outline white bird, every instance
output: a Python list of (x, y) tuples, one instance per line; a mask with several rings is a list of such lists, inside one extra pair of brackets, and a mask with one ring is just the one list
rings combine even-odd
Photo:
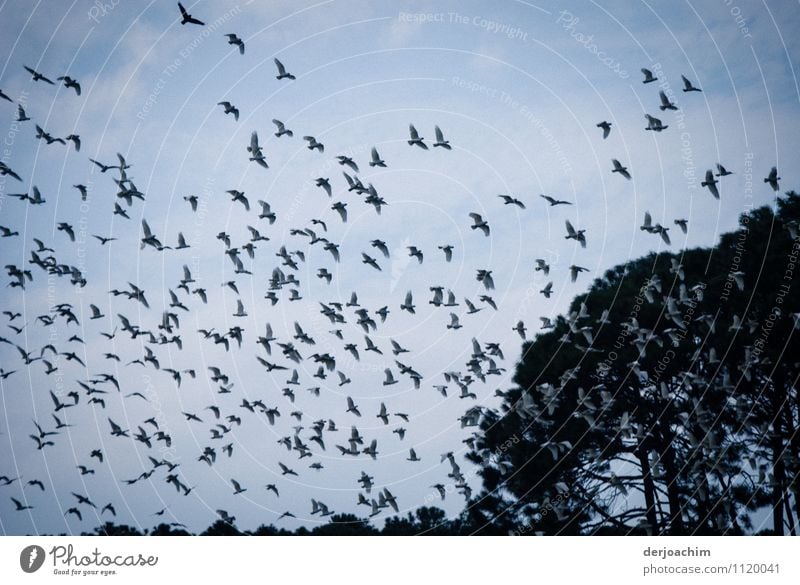
[(627, 179), (630, 180), (631, 176), (626, 167), (621, 164), (619, 160), (615, 159), (612, 159), (612, 163), (614, 167), (613, 172), (619, 173)]
[(346, 400), (347, 400), (347, 408), (346, 412), (350, 412), (351, 413), (358, 417), (361, 417), (361, 414), (358, 408), (355, 404), (352, 398), (348, 396)]
[(652, 71), (649, 71), (651, 70), (645, 68), (641, 68), (641, 72), (642, 72), (645, 78), (642, 83), (650, 83), (656, 81), (658, 78), (653, 75)]
[(311, 150), (317, 149), (320, 153), (324, 152), (324, 145), (318, 142), (315, 137), (311, 136), (304, 136), (303, 139), (308, 142), (307, 149)]
[(264, 168), (268, 168), (268, 165), (259, 144), (257, 132), (253, 131), (251, 134), (251, 139), (247, 150), (250, 154), (249, 160), (255, 162)]
[(703, 91), (699, 88), (695, 87), (689, 79), (683, 75), (680, 75), (684, 85), (683, 92), (690, 92), (692, 91), (699, 92)]
[(274, 62), (276, 66), (278, 71), (278, 75), (276, 77), (277, 80), (286, 79), (294, 80), (296, 79), (294, 75), (287, 72), (284, 65), (276, 58), (274, 58)]
[(451, 150), (451, 147), (448, 141), (444, 139), (443, 133), (438, 125), (435, 128), (435, 136), (436, 140), (433, 145), (435, 147), (441, 147), (447, 150)]
[(408, 291), (405, 296), (404, 302), (400, 306), (401, 310), (405, 310), (412, 314), (415, 314), (415, 306), (413, 303), (412, 291)]
[(582, 272), (588, 272), (588, 269), (580, 266), (572, 265), (569, 267), (571, 275), (571, 281), (576, 282), (578, 274)]
[(294, 132), (286, 128), (283, 122), (277, 119), (273, 119), (272, 122), (277, 127), (277, 131), (274, 135), (279, 138), (284, 135), (292, 137)]
[(716, 167), (718, 171), (716, 175), (717, 176), (719, 177), (726, 176), (733, 174), (733, 173), (727, 170), (722, 164), (718, 163), (717, 162)]
[(605, 139), (609, 136), (611, 129), (612, 124), (610, 122), (604, 121), (597, 124), (595, 125), (599, 128), (603, 128), (603, 139)]
[(409, 145), (414, 145), (418, 146), (423, 149), (428, 150), (427, 146), (424, 142), (424, 138), (420, 137), (416, 129), (413, 124), (409, 124), (410, 139), (407, 141)]
[(640, 226), (640, 230), (645, 231), (652, 233), (654, 228), (653, 227), (652, 219), (650, 213), (646, 211), (644, 216), (644, 220), (642, 226)]
[(473, 212), (468, 215), (473, 221), (473, 225), (469, 227), (474, 230), (479, 228), (487, 238), (490, 234), (490, 228), (488, 223), (484, 220), (480, 214)]
[(568, 219), (567, 221), (566, 219), (565, 224), (567, 232), (565, 239), (573, 239), (579, 242), (582, 248), (586, 248), (585, 230), (576, 230)]
[(386, 167), (385, 161), (381, 158), (378, 152), (376, 147), (372, 147), (371, 152), (371, 160), (369, 163), (369, 167)]
[(645, 118), (648, 120), (648, 126), (644, 129), (649, 131), (651, 130), (656, 132), (660, 132), (668, 128), (668, 126), (663, 124), (661, 120), (652, 116), (648, 114), (645, 114)]
[(714, 177), (714, 174), (712, 170), (707, 170), (705, 176), (705, 180), (701, 182), (701, 186), (707, 187), (715, 199), (719, 199), (720, 195), (716, 186), (718, 182)]
[(673, 102), (671, 102), (667, 96), (664, 91), (660, 91), (659, 94), (661, 104), (659, 107), (660, 110), (664, 111), (668, 109), (671, 110), (676, 110), (678, 109)]
[(242, 39), (235, 34), (225, 34), (228, 40), (228, 44), (239, 46), (238, 47), (240, 54), (244, 55), (245, 51), (245, 45)]

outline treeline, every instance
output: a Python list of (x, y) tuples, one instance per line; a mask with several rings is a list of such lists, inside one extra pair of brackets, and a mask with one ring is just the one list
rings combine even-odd
[[(328, 522), (311, 528), (301, 527), (293, 531), (277, 527), (272, 524), (260, 526), (253, 531), (241, 530), (235, 526), (235, 518), (228, 521), (220, 519), (201, 532), (195, 534), (203, 536), (308, 536), (312, 535), (329, 536), (367, 536), (460, 535), (470, 534), (461, 519), (449, 520), (443, 510), (433, 507), (422, 507), (404, 517), (394, 516), (387, 519), (382, 529), (378, 529), (368, 521), (351, 514), (333, 514)], [(163, 523), (149, 529), (141, 530), (135, 527), (108, 522), (91, 532), (83, 532), (82, 536), (189, 536), (194, 534), (179, 526)]]

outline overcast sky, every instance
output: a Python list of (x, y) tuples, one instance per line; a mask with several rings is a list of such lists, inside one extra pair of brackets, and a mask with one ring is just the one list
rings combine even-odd
[[(24, 314), (0, 334), (37, 355), (46, 343), (82, 356), (87, 368), (61, 358), (58, 372), (47, 376), (41, 361), (26, 367), (13, 345), (0, 344), (2, 369), (17, 371), (1, 381), (0, 474), (23, 479), (0, 489), (0, 532), (10, 534), (87, 531), (101, 521), (84, 505), (82, 522), (63, 513), (77, 503), (71, 492), (88, 495), (99, 507), (113, 502), (120, 522), (147, 528), (165, 520), (202, 530), (224, 508), (246, 529), (271, 522), (287, 509), (298, 517), (280, 522), (288, 528), (321, 521), (310, 514), (312, 497), (337, 512), (370, 513), (356, 504), (361, 470), (395, 493), (401, 513), (434, 503), (457, 515), (465, 501), (454, 491), (442, 503), (432, 484), (452, 484), (440, 455), (452, 450), (474, 490), (481, 484), (463, 457), (471, 429), (460, 429), (459, 418), (469, 406), (497, 407), (494, 390), (509, 388), (522, 341), (512, 327), (523, 319), (532, 338), (544, 317), (555, 317), (608, 268), (653, 251), (712, 245), (748, 209), (775, 201), (763, 179), (776, 164), (786, 190), (798, 184), (798, 27), (797, 3), (721, 2), (406, 2), (328, 1), (186, 2), (187, 9), (207, 26), (181, 25), (175, 2), (111, 2), (3, 2), (0, 6), (0, 90), (23, 106), (31, 121), (16, 122), (16, 105), (0, 100), (1, 159), (24, 179), (0, 178), (0, 223), (21, 235), (0, 240), (2, 263), (33, 269), (34, 280), (25, 289), (2, 287), (0, 307)], [(126, 363), (144, 356), (145, 339), (120, 333), (110, 342), (99, 335), (120, 325), (119, 313), (145, 329), (156, 329), (187, 264), (210, 303), (180, 293), (190, 312), (178, 309), (183, 347), (151, 345), (163, 368), (197, 370), (180, 387), (163, 371)], [(271, 360), (291, 368), (267, 374), (254, 358), (265, 353), (255, 342), (269, 321), (280, 341), (292, 341), (295, 320), (317, 341), (314, 347), (295, 342), (304, 357), (328, 351), (353, 383), (339, 388), (337, 376), (314, 378), (318, 363), (290, 364), (275, 347)], [(105, 395), (106, 409), (86, 402), (58, 414), (71, 423), (41, 452), (30, 438), (36, 420), (48, 431), (54, 426), (49, 389), (65, 394), (102, 372), (116, 375), (123, 390)], [(446, 399), (433, 388), (448, 370), (466, 373), (474, 339), (502, 344), (506, 373), (469, 386), (478, 399), (460, 399), (453, 383)], [(318, 302), (347, 302), (353, 290), (370, 314), (386, 304), (392, 312), (371, 336), (385, 355), (365, 353), (363, 333), (348, 307), (342, 335), (359, 348), (361, 362), (350, 359)], [(302, 299), (290, 303), (287, 289), (273, 308), (263, 298), (281, 246), (306, 253), (296, 272)], [(113, 214), (118, 171), (101, 172), (88, 158), (114, 165), (119, 151), (132, 166), (126, 172), (146, 198), (129, 208), (130, 221)], [(88, 282), (82, 290), (27, 263), (36, 237), (55, 250), (59, 263), (79, 266)], [(351, 155), (388, 204), (380, 215), (347, 187), (335, 155)], [(153, 416), (174, 440), (169, 451), (110, 435), (109, 416), (132, 433)], [(241, 255), (252, 276), (235, 274), (217, 234), (225, 230), (238, 248), (249, 240), (248, 224), (271, 239), (257, 244), (255, 261)], [(151, 467), (147, 455), (178, 461), (181, 480), (196, 489), (186, 498), (164, 481), (164, 469), (130, 487), (121, 483)], [(338, 455), (354, 423), (368, 442), (378, 440), (378, 459)], [(228, 352), (197, 335), (197, 328), (225, 330), (244, 327), (244, 344)], [(182, 232), (191, 247), (185, 250), (139, 250), (143, 217), (167, 246)], [(82, 324), (46, 328), (35, 319), (58, 303), (71, 303)], [(244, 420), (221, 440), (211, 440), (211, 404)], [(298, 425), (314, 456), (300, 460), (276, 442)], [(390, 338), (411, 351), (398, 357), (424, 376), (418, 391), (393, 363)], [(432, 145), (439, 124), (453, 150), (408, 146), (409, 122)], [(82, 92), (32, 81), (23, 64), (54, 79), (67, 74), (81, 82)], [(720, 161), (734, 174), (721, 180), (719, 202), (699, 182)], [(341, 263), (307, 238), (290, 232), (308, 227), (340, 246)], [(492, 269), (498, 311), (477, 300), (486, 291), (475, 277), (478, 269)], [(317, 419), (334, 419), (340, 431), (325, 434), (326, 452), (307, 440)], [(671, 231), (672, 246), (639, 229), (645, 210)], [(281, 411), (275, 426), (239, 407), (243, 397)], [(56, 137), (80, 134), (82, 150), (36, 140), (34, 123)], [(130, 282), (145, 290), (152, 309), (107, 292)], [(432, 285), (453, 290), (460, 305), (451, 309), (429, 305)], [(270, 169), (249, 162), (246, 149), (252, 131), (257, 130)], [(223, 396), (208, 376), (207, 366), (221, 367), (235, 386)], [(384, 426), (376, 416), (381, 402), (411, 418)], [(6, 195), (30, 190), (35, 184), (47, 202), (34, 207)], [(294, 405), (281, 394), (293, 366), (301, 375)], [(565, 219), (586, 232), (587, 249), (565, 238)], [(278, 218), (273, 226), (258, 218), (258, 199), (269, 201)], [(470, 212), (480, 213), (492, 228), (490, 238), (471, 228)], [(213, 468), (196, 460), (207, 444), (218, 450)], [(226, 42), (225, 33), (236, 33), (247, 44), (244, 56)], [(252, 205), (249, 213), (224, 191), (243, 190)], [(661, 133), (645, 131), (647, 113), (670, 127)], [(679, 111), (659, 111), (659, 89), (672, 98)], [(295, 136), (275, 138), (272, 118), (281, 119)], [(613, 157), (629, 167), (632, 181), (611, 172)], [(275, 56), (297, 79), (276, 80)], [(216, 103), (230, 100), (241, 112), (238, 123)], [(399, 309), (408, 290), (414, 293), (415, 316)], [(325, 153), (307, 150), (304, 134), (325, 143)], [(377, 237), (388, 242), (390, 260), (369, 245)], [(330, 177), (333, 198), (313, 184), (317, 177)], [(504, 206), (497, 194), (512, 194), (527, 207)], [(348, 202), (346, 224), (330, 206), (334, 201)], [(534, 271), (536, 257), (551, 263), (549, 278)], [(539, 193), (574, 203), (550, 209)], [(76, 243), (55, 227), (62, 221), (76, 228)], [(373, 145), (388, 167), (368, 167)], [(362, 251), (379, 260), (381, 273), (361, 262)], [(353, 396), (363, 416), (346, 413), (346, 396)], [(279, 460), (298, 472), (297, 478), (280, 477)], [(385, 367), (390, 367), (400, 383), (383, 387)], [(654, 71), (659, 81), (643, 85), (642, 66)], [(447, 329), (450, 311), (459, 315), (463, 329)], [(323, 266), (334, 275), (330, 286), (315, 275)], [(605, 119), (613, 125), (607, 140), (595, 125)], [(570, 264), (589, 269), (571, 284)], [(423, 250), (424, 263), (408, 256), (407, 245)], [(89, 303), (97, 305), (106, 317), (90, 321)], [(703, 91), (684, 93), (681, 74)], [(187, 424), (181, 411), (197, 413), (204, 422)], [(83, 205), (74, 184), (88, 185), (88, 199)], [(183, 199), (190, 194), (201, 200), (196, 214)], [(236, 478), (247, 491), (235, 497), (229, 479)], [(10, 496), (35, 508), (17, 513)], [(240, 297), (249, 317), (232, 317)], [(467, 316), (464, 297), (483, 310)], [(451, 264), (437, 247), (454, 245)], [(88, 454), (99, 447), (107, 457), (102, 464)], [(91, 234), (119, 238), (104, 247)], [(552, 299), (537, 292), (552, 279)], [(221, 284), (235, 278), (241, 296)], [(688, 219), (686, 237), (672, 222)], [(423, 461), (405, 461), (412, 446)], [(121, 363), (103, 359), (106, 351), (120, 355)], [(40, 478), (45, 492), (24, 483)], [(408, 430), (403, 441), (393, 431), (401, 425)], [(263, 487), (276, 483), (280, 499)], [(220, 452), (233, 441), (233, 458)], [(77, 465), (96, 471), (81, 477)], [(319, 398), (304, 390), (319, 385)], [(327, 234), (311, 219), (327, 222)], [(86, 345), (67, 341), (77, 333)]]

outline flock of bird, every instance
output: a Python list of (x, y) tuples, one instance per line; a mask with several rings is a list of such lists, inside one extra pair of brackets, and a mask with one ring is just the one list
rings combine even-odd
[[(85, 328), (73, 303), (58, 303), (33, 319), (33, 327), (63, 326), (73, 332), (67, 340), (36, 347), (25, 346), (23, 313), (13, 307), (3, 311), (11, 337), (0, 337), (0, 344), (6, 345), (0, 376), (4, 389), (27, 369), (40, 368), (48, 376), (83, 374), (67, 383), (68, 392), (49, 392), (53, 410), (31, 422), (31, 447), (46, 452), (71, 433), (79, 433), (69, 414), (81, 408), (105, 409), (115, 400), (151, 400), (141, 392), (123, 393), (127, 368), (147, 368), (177, 386), (206, 375), (221, 397), (201, 412), (183, 411), (186, 425), (199, 425), (209, 436), (192, 465), (160, 458), (158, 446), (171, 447), (174, 438), (156, 415), (126, 424), (105, 416), (109, 436), (141, 444), (149, 464), (123, 484), (162, 481), (172, 486), (178, 496), (189, 496), (197, 488), (189, 478), (198, 476), (197, 466), (215, 466), (221, 457), (232, 458), (238, 449), (235, 430), (255, 419), (274, 427), (286, 415), (297, 423), (278, 442), (286, 448), (285, 460), (275, 462), (278, 478), (298, 477), (305, 469), (324, 470), (320, 454), (333, 447), (340, 457), (360, 458), (366, 465), (380, 455), (378, 440), (359, 430), (359, 422), (377, 420), (408, 444), (408, 465), (422, 461), (413, 444), (418, 437), (404, 425), (411, 424), (413, 415), (394, 409), (387, 398), (376, 412), (367, 412), (351, 395), (342, 399), (341, 410), (307, 423), (300, 405), (321, 395), (327, 383), (339, 390), (352, 382), (346, 367), (330, 352), (321, 351), (308, 326), (296, 320), (289, 335), (279, 337), (268, 322), (261, 335), (252, 340), (238, 324), (226, 330), (199, 328), (201, 342), (234, 353), (257, 347), (254, 364), (283, 386), (280, 395), (251, 399), (239, 395), (223, 366), (172, 368), (160, 365), (160, 350), (183, 350), (183, 318), (199, 306), (217, 302), (220, 294), (235, 295), (235, 319), (249, 316), (237, 279), (253, 276), (254, 262), (268, 256), (269, 228), (280, 221), (280, 210), (237, 189), (229, 189), (230, 205), (241, 206), (252, 220), (238, 229), (218, 232), (216, 239), (235, 276), (212, 291), (199, 285), (187, 262), (166, 295), (168, 302), (162, 311), (152, 308), (148, 296), (161, 299), (163, 292), (152, 293), (131, 282), (122, 283), (107, 293), (132, 303), (140, 315), (154, 315), (150, 322), (139, 322), (124, 314), (109, 315), (103, 301), (90, 304), (88, 320), (114, 324), (110, 331), (100, 333), (102, 359), (109, 371), (89, 371), (86, 365), (87, 342), (80, 334)], [(416, 389), (432, 389), (446, 397), (455, 388), (458, 397), (473, 402), (460, 419), (460, 426), (474, 431), (463, 443), (474, 448), (482, 407), (474, 386), (504, 375), (504, 353), (499, 343), (463, 340), (471, 350), (463, 369), (446, 371), (429, 381), (411, 362), (414, 352), (393, 339), (381, 343), (395, 310), (415, 316), (419, 294), (409, 289), (397, 300), (373, 309), (361, 305), (355, 291), (347, 302), (313, 300), (330, 324), (329, 338), (356, 363), (368, 352), (385, 360), (382, 387), (405, 383)], [(291, 241), (275, 248), (264, 300), (271, 306), (307, 299), (299, 269), (315, 246), (327, 253), (329, 265), (317, 269), (316, 277), (330, 285), (340, 262), (360, 262), (382, 273), (390, 256), (390, 244), (376, 236), (358, 257), (343, 257), (330, 219), (316, 218), (307, 226), (290, 228)], [(63, 277), (79, 289), (89, 284), (81, 268), (58, 259), (66, 242), (48, 243), (34, 237), (27, 265), (7, 264), (8, 286), (28, 291), (36, 280)], [(483, 290), (476, 300), (464, 297), (444, 285), (431, 285), (427, 303), (448, 313), (447, 331), (458, 331), (463, 321), (483, 311), (494, 312), (499, 307), (492, 295), (495, 285), (492, 267), (476, 267), (474, 273)], [(130, 162), (120, 153), (113, 162), (90, 159), (102, 175), (110, 174), (118, 191), (110, 213), (125, 220), (147, 197), (133, 182)], [(379, 215), (389, 205), (376, 186), (359, 178), (361, 162), (340, 154), (333, 159), (341, 168), (345, 196), (357, 195)], [(364, 471), (352, 482), (359, 490), (355, 503), (374, 517), (389, 509), (398, 512), (401, 506), (386, 484)], [(22, 487), (11, 502), (18, 512), (33, 513), (46, 483), (0, 469), (0, 488)], [(473, 491), (452, 450), (441, 455), (439, 463), (447, 465), (441, 481), (429, 486), (442, 501), (452, 489), (470, 500)], [(176, 255), (190, 247), (183, 233), (158, 234), (143, 217), (138, 248)], [(81, 520), (116, 516), (115, 502), (97, 502), (89, 495), (71, 491), (64, 515)], [(439, 149), (446, 153), (454, 148), (438, 125), (432, 141), (410, 123), (406, 145), (417, 152)], [(293, 485), (229, 477), (232, 495), (261, 490), (275, 498)], [(331, 177), (318, 177), (315, 183), (343, 225), (354, 201), (332, 200), (340, 190)], [(107, 458), (103, 447), (93, 448), (76, 468), (82, 479), (95, 474)], [(256, 130), (245, 149), (248, 161), (268, 170), (270, 165)], [(113, 349), (119, 336), (139, 341), (144, 353), (127, 363)], [(463, 218), (474, 238), (491, 237), (492, 227), (479, 212)], [(35, 124), (35, 137), (49, 145), (70, 143), (80, 152), (80, 135), (56, 137)], [(7, 194), (30, 206), (46, 205), (47, 199), (34, 184), (22, 192)], [(718, 181), (732, 173), (719, 163), (716, 174), (709, 169), (702, 184), (718, 199)], [(532, 202), (516, 194), (497, 194), (500, 203), (523, 213)], [(565, 238), (586, 249), (587, 232), (565, 219)], [(646, 214), (641, 229), (670, 243), (668, 229)], [(315, 496), (307, 513), (316, 518), (333, 515), (333, 508)], [(575, 314), (569, 322), (591, 350), (591, 326), (578, 326), (585, 315)], [(310, 153), (325, 157), (325, 145), (311, 134), (302, 136)], [(290, 139), (295, 133), (281, 120), (273, 119), (275, 137)], [(371, 168), (391, 165), (374, 146), (366, 163)], [(0, 161), (0, 174), (25, 185), (26, 180), (7, 163)], [(278, 82), (297, 82), (280, 60), (274, 59)], [(405, 250), (420, 266), (428, 260), (428, 252), (410, 244)], [(453, 244), (441, 244), (437, 253), (448, 264), (459, 251)], [(76, 238), (76, 227), (62, 220), (55, 227), (72, 243)], [(205, 26), (179, 3), (181, 25)], [(662, 132), (670, 126), (648, 114), (646, 131)], [(229, 101), (220, 101), (224, 113), (238, 122), (241, 110)], [(49, 77), (25, 65), (33, 83), (55, 84)], [(67, 74), (56, 78), (81, 97), (81, 85)], [(614, 157), (611, 172), (631, 180), (631, 171)], [(98, 246), (119, 245), (114, 235), (92, 234)], [(547, 206), (568, 208), (573, 202), (541, 194)], [(226, 41), (245, 55), (245, 43), (237, 34), (225, 34)], [(18, 226), (0, 226), (2, 239), (20, 237)], [(522, 320), (508, 326), (525, 341), (528, 329)], [(660, 90), (660, 110), (676, 110), (677, 106)], [(550, 264), (539, 257), (533, 270), (549, 277)], [(187, 212), (197, 213), (200, 197), (186, 195)], [(589, 269), (574, 264), (567, 268), (572, 282)], [(764, 181), (777, 191), (779, 178), (775, 167)], [(30, 121), (22, 104), (17, 104), (17, 123)], [(554, 292), (552, 279), (539, 292), (548, 300)], [(597, 125), (607, 139), (613, 126), (605, 120)], [(685, 76), (683, 92), (701, 92)], [(680, 217), (673, 222), (686, 234), (688, 221)], [(87, 185), (77, 183), (74, 187), (86, 201)], [(278, 518), (295, 517), (302, 512), (287, 509)], [(234, 521), (224, 509), (216, 510), (221, 520)], [(644, 68), (645, 85), (658, 79)], [(11, 366), (7, 351), (18, 356), (17, 366)], [(543, 330), (554, 325), (548, 318), (541, 317)], [(0, 90), (0, 103), (15, 101)], [(690, 291), (681, 287), (683, 298), (673, 302), (687, 300)]]

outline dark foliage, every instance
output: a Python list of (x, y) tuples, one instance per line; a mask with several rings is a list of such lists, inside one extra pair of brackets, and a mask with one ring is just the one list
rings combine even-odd
[[(570, 314), (557, 320), (554, 328), (528, 343), (500, 413), (485, 412), (471, 460), (481, 466), (484, 488), (470, 513), (478, 531), (560, 534), (739, 534), (757, 532), (783, 534), (800, 512), (800, 451), (798, 381), (800, 286), (799, 246), (800, 197), (791, 192), (777, 203), (777, 213), (764, 206), (740, 217), (740, 230), (722, 236), (717, 247), (649, 256), (612, 269), (572, 302)], [(764, 509), (772, 514), (770, 531), (763, 530)]]

